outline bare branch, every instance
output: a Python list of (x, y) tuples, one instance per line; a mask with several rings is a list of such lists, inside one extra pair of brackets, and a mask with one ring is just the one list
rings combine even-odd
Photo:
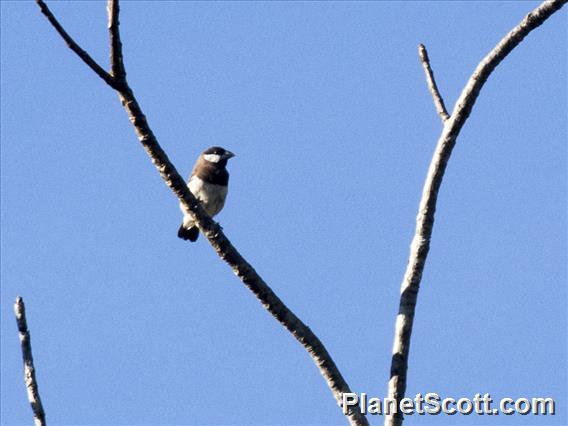
[(427, 51), (423, 44), (419, 44), (418, 48), (419, 56), (423, 66), (425, 73), (427, 81), (428, 87), (432, 96), (436, 109), (436, 110), (442, 121), (444, 124), (449, 118), (449, 114), (448, 114), (442, 98), (440, 94), (431, 68)]
[[(192, 214), (200, 230), (220, 257), (230, 266), (233, 271), (269, 312), (276, 319), (298, 340), (310, 355), (325, 379), (338, 405), (343, 409), (342, 394), (352, 392), (341, 374), (331, 356), (317, 336), (284, 304), (255, 270), (236, 249), (222, 231), (221, 227), (204, 212), (199, 201), (195, 198), (159, 144), (150, 128), (144, 115), (131, 89), (126, 85), (125, 89), (119, 92), (122, 103), (128, 113), (130, 121), (134, 125), (138, 138), (166, 183), (178, 198), (186, 210)], [(346, 416), (352, 425), (368, 425), (368, 421), (360, 412), (359, 406), (349, 407)]]
[(43, 0), (36, 0), (36, 2), (45, 16), (55, 29), (65, 41), (70, 49), (78, 55), (83, 61), (89, 67), (110, 86), (117, 89), (115, 81), (112, 76), (108, 73), (85, 51), (79, 46), (63, 28), (51, 12)]
[(108, 23), (110, 46), (110, 50), (111, 74), (119, 81), (124, 81), (125, 83), (126, 75), (125, 68), (123, 62), (122, 44), (121, 42), (119, 30), (119, 1), (109, 1), (107, 6), (108, 18)]
[[(108, 25), (111, 42), (111, 57), (113, 77), (104, 80), (118, 92), (119, 96), (139, 139), (161, 176), (180, 201), (183, 207), (192, 214), (197, 225), (217, 253), (230, 267), (237, 276), (258, 299), (261, 303), (302, 345), (311, 357), (324, 377), (339, 406), (343, 407), (342, 394), (352, 392), (322, 342), (278, 297), (247, 261), (242, 256), (223, 233), (222, 228), (205, 213), (200, 203), (189, 190), (185, 182), (160, 146), (147, 121), (132, 91), (127, 82), (123, 64), (118, 21), (119, 6), (117, 0), (108, 0), (109, 25)], [(369, 425), (367, 420), (360, 412), (359, 405), (349, 408), (346, 416), (352, 425)], [(60, 34), (64, 37), (65, 32), (61, 29)], [(41, 7), (41, 0), (37, 0)], [(50, 12), (46, 16), (52, 16)], [(47, 6), (43, 5), (47, 11)]]
[[(497, 45), (479, 64), (468, 81), (456, 103), (450, 118), (442, 130), (426, 179), (417, 217), (416, 232), (411, 245), (409, 260), (401, 288), (401, 298), (396, 323), (388, 396), (399, 402), (405, 396), (409, 350), (418, 291), (430, 244), (438, 193), (446, 167), (459, 134), (473, 107), (482, 87), (496, 66), (531, 32), (562, 7), (568, 0), (554, 0), (544, 2), (525, 17), (520, 24), (507, 34)], [(385, 426), (401, 426), (403, 421), (402, 413), (385, 416)]]
[(27, 389), (28, 399), (34, 414), (34, 422), (36, 426), (46, 426), (45, 413), (41, 401), (38, 388), (33, 360), (30, 336), (27, 324), (24, 302), (22, 298), (18, 296), (15, 303), (14, 308), (21, 346), (24, 366), (24, 372), (25, 384)]

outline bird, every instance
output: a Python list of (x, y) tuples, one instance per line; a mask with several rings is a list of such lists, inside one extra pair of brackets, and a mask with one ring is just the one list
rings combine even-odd
[[(204, 209), (208, 215), (212, 217), (219, 213), (224, 206), (228, 190), (228, 186), (229, 174), (226, 168), (227, 163), (229, 159), (235, 156), (232, 152), (218, 146), (213, 146), (202, 152), (198, 158), (195, 164), (187, 184), (188, 188), (196, 198), (200, 200)], [(198, 238), (199, 234), (199, 230), (191, 216), (185, 210), (180, 202), (180, 208), (184, 214), (183, 221), (178, 231), (178, 237), (184, 240), (188, 240), (194, 243)]]

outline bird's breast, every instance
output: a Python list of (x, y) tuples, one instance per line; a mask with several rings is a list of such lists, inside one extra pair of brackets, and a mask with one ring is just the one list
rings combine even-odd
[(224, 205), (227, 194), (228, 188), (226, 185), (221, 185), (209, 183), (194, 175), (191, 178), (188, 184), (188, 187), (193, 194), (201, 201), (206, 212), (212, 217), (221, 211)]

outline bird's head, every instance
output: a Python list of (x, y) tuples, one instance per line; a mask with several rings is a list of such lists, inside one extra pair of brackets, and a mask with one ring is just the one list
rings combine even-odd
[(216, 164), (220, 166), (225, 166), (229, 159), (235, 156), (235, 154), (221, 147), (214, 146), (207, 149), (202, 153), (202, 157), (205, 161)]

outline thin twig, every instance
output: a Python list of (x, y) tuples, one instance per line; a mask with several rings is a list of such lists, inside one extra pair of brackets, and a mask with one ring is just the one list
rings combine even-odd
[[(507, 34), (497, 45), (479, 64), (468, 81), (455, 105), (450, 118), (442, 130), (426, 179), (417, 217), (416, 232), (411, 245), (409, 260), (401, 288), (401, 296), (398, 315), (396, 319), (395, 332), (388, 396), (399, 402), (405, 397), (409, 350), (418, 291), (430, 243), (438, 193), (446, 167), (459, 134), (473, 107), (482, 87), (498, 64), (531, 32), (562, 7), (568, 0), (554, 0), (544, 2), (525, 17), (520, 24)], [(402, 426), (403, 418), (401, 413), (385, 416), (385, 426)]]
[[(224, 234), (220, 226), (207, 215), (199, 202), (189, 190), (185, 182), (160, 146), (147, 121), (126, 79), (126, 74), (120, 72), (122, 57), (118, 16), (118, 0), (109, 0), (107, 9), (109, 13), (109, 28), (111, 39), (111, 58), (114, 78), (111, 84), (106, 80), (109, 85), (116, 89), (134, 127), (139, 140), (166, 183), (179, 199), (184, 209), (190, 213), (203, 234), (217, 253), (230, 267), (237, 276), (258, 299), (265, 308), (299, 341), (309, 354), (324, 377), (339, 406), (343, 409), (342, 394), (352, 392), (322, 342), (278, 297), (247, 261), (241, 255)], [(367, 420), (360, 412), (359, 405), (348, 408), (347, 418), (352, 425), (369, 425)]]
[(63, 28), (51, 12), (43, 0), (36, 0), (36, 2), (45, 16), (67, 44), (69, 48), (77, 54), (83, 61), (89, 67), (101, 78), (109, 85), (114, 88), (118, 89), (112, 75), (108, 73), (85, 51), (75, 42)]
[(110, 53), (111, 73), (118, 81), (126, 82), (126, 74), (123, 61), (122, 46), (119, 30), (119, 1), (109, 1), (107, 5), (109, 37), (110, 43)]
[(15, 303), (14, 308), (21, 346), (24, 368), (24, 376), (28, 397), (34, 416), (34, 422), (36, 426), (46, 426), (45, 414), (40, 397), (36, 378), (31, 345), (30, 334), (27, 325), (25, 306), (22, 298), (18, 296)]
[(419, 44), (418, 48), (419, 56), (423, 66), (425, 73), (427, 81), (428, 87), (432, 96), (436, 109), (436, 110), (442, 121), (443, 124), (449, 119), (449, 115), (447, 112), (443, 99), (440, 94), (434, 77), (432, 68), (431, 68), (427, 51), (423, 44)]

